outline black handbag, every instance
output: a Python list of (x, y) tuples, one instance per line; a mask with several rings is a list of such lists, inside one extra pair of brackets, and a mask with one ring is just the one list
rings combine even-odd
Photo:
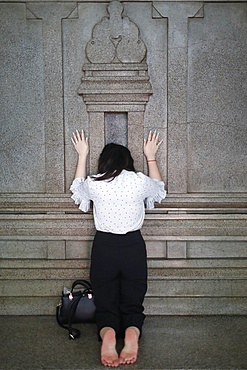
[[(77, 339), (80, 335), (80, 329), (72, 328), (72, 324), (77, 323), (86, 323), (95, 322), (95, 307), (93, 293), (91, 285), (88, 281), (84, 280), (75, 280), (70, 291), (65, 288), (62, 293), (61, 302), (57, 305), (56, 314), (57, 323), (63, 328), (69, 331), (69, 339)], [(80, 286), (80, 289), (77, 288)]]

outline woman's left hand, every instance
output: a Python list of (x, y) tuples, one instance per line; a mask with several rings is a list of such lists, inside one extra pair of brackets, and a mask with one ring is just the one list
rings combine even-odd
[(154, 132), (150, 131), (148, 136), (148, 140), (144, 140), (144, 153), (148, 161), (149, 160), (155, 160), (156, 156), (156, 154), (159, 148), (163, 141), (164, 140), (159, 140), (159, 133), (156, 132), (156, 129)]
[(85, 136), (83, 129), (80, 135), (77, 129), (76, 131), (71, 138), (71, 140), (75, 148), (75, 149), (80, 157), (87, 157), (87, 156), (89, 152), (89, 147), (88, 138), (86, 137)]

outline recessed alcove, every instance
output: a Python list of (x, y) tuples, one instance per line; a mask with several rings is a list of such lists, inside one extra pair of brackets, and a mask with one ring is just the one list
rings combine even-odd
[(124, 113), (118, 112), (120, 113), (112, 112), (107, 112), (104, 114), (105, 122), (105, 144), (112, 143), (120, 144), (127, 147), (128, 145), (128, 114), (124, 112)]

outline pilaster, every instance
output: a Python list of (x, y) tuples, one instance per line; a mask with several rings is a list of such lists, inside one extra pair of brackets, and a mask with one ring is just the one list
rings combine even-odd
[(197, 17), (203, 17), (203, 2), (178, 3), (174, 2), (153, 2), (153, 18), (168, 18), (168, 67), (167, 71), (168, 85), (168, 189), (169, 193), (187, 193), (188, 186), (187, 181), (188, 166), (187, 159), (188, 155), (187, 130), (187, 99), (188, 59), (188, 18)]
[(42, 19), (43, 33), (43, 47), (44, 69), (45, 117), (45, 153), (46, 175), (46, 192), (51, 193), (63, 193), (65, 186), (64, 159), (64, 126), (63, 75), (62, 30), (62, 24), (61, 20), (68, 17), (76, 9), (76, 3), (61, 3), (58, 8), (57, 3), (40, 3), (27, 3), (27, 19), (33, 20), (36, 19)]

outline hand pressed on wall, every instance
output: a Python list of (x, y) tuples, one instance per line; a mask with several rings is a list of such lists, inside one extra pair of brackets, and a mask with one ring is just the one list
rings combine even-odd
[(146, 156), (147, 160), (155, 160), (157, 151), (162, 143), (163, 139), (159, 141), (159, 132), (158, 134), (156, 130), (154, 132), (150, 131), (147, 140), (144, 139), (144, 155)]
[(83, 129), (80, 135), (77, 129), (76, 131), (71, 138), (72, 144), (73, 142), (74, 147), (78, 154), (78, 161), (75, 176), (75, 178), (86, 178), (86, 164), (87, 158), (89, 151), (89, 144), (88, 139), (85, 135)]
[(156, 154), (163, 140), (159, 140), (159, 132), (158, 134), (156, 130), (154, 132), (150, 131), (148, 136), (148, 140), (144, 140), (144, 154), (146, 157), (148, 167), (149, 177), (150, 177), (157, 180), (162, 181), (161, 172), (160, 174), (159, 168), (156, 161)]
[(77, 129), (76, 131), (71, 138), (71, 140), (79, 156), (83, 157), (87, 157), (87, 156), (89, 152), (89, 144), (87, 136), (86, 138), (85, 135), (84, 130), (82, 130), (81, 134), (80, 134)]

